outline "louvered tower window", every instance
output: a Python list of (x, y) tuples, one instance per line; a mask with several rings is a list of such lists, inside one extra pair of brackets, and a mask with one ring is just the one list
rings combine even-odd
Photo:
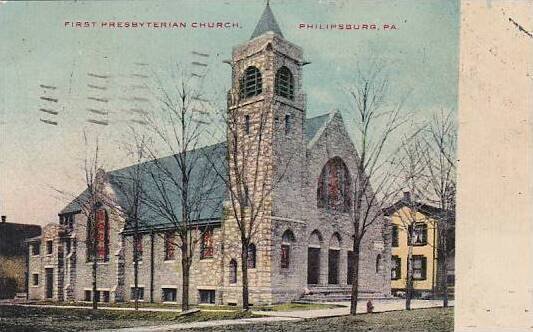
[(242, 78), (240, 82), (240, 98), (245, 99), (251, 97), (256, 96), (262, 93), (262, 77), (260, 72), (258, 68), (251, 66), (246, 69)]
[(289, 99), (294, 99), (294, 82), (293, 75), (287, 67), (283, 66), (277, 71), (275, 79), (275, 94)]

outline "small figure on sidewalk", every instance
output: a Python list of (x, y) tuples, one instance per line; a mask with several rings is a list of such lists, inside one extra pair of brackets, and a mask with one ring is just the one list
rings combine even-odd
[(366, 305), (367, 307), (367, 313), (373, 313), (374, 306), (373, 305), (371, 301), (372, 300), (368, 300)]

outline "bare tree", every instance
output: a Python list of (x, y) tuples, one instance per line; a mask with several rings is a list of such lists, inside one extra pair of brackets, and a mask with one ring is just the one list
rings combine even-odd
[(456, 135), (457, 131), (453, 112), (441, 109), (440, 112), (434, 115), (430, 124), (425, 132), (425, 142), (426, 146), (425, 163), (427, 170), (427, 199), (438, 207), (441, 211), (440, 215), (436, 216), (437, 220), (438, 248), (439, 278), (438, 276), (439, 288), (443, 296), (443, 307), (448, 306), (448, 286), (446, 278), (448, 263), (448, 257), (454, 246), (453, 242), (448, 244), (448, 240), (454, 240), (455, 218), (456, 170)]
[(126, 221), (127, 228), (133, 229), (133, 257), (134, 279), (134, 296), (135, 310), (138, 310), (139, 303), (138, 271), (140, 256), (140, 248), (142, 245), (142, 237), (139, 231), (139, 227), (142, 222), (144, 209), (146, 208), (145, 200), (145, 191), (144, 184), (147, 178), (146, 165), (145, 163), (147, 155), (146, 149), (147, 149), (148, 140), (145, 135), (140, 135), (132, 126), (130, 129), (131, 133), (130, 138), (133, 143), (125, 143), (125, 148), (128, 156), (132, 157), (135, 162), (132, 166), (126, 168), (118, 172), (113, 172), (110, 181), (115, 191), (115, 202), (113, 204)]
[(91, 151), (91, 145), (87, 136), (86, 132), (83, 132), (83, 139), (86, 150), (82, 168), (84, 180), (86, 188), (81, 194), (74, 196), (60, 189), (53, 189), (59, 193), (70, 198), (71, 200), (70, 204), (76, 205), (80, 211), (86, 218), (86, 241), (85, 239), (87, 260), (92, 262), (92, 309), (98, 309), (97, 289), (98, 245), (99, 241), (98, 237), (97, 212), (100, 207), (108, 201), (105, 198), (105, 173), (102, 168), (100, 157), (100, 148), (98, 138), (95, 139), (94, 151)]
[(407, 260), (408, 264), (406, 283), (406, 299), (405, 306), (406, 310), (411, 310), (411, 300), (413, 296), (414, 265), (413, 262), (413, 245), (424, 240), (421, 238), (424, 234), (420, 228), (422, 223), (427, 226), (428, 219), (422, 218), (419, 212), (420, 202), (416, 200), (423, 197), (422, 188), (425, 188), (424, 184), (426, 181), (426, 166), (424, 161), (427, 153), (425, 147), (420, 138), (420, 130), (417, 130), (414, 137), (404, 138), (400, 150), (401, 157), (397, 159), (396, 164), (399, 173), (397, 177), (399, 187), (404, 189), (404, 203), (408, 210), (400, 210), (395, 213), (400, 221), (407, 235), (408, 253)]
[[(146, 119), (154, 139), (154, 147), (148, 149), (149, 157), (153, 159), (148, 170), (151, 180), (150, 195), (146, 195), (146, 204), (153, 215), (165, 221), (177, 233), (177, 241), (166, 240), (179, 247), (181, 253), (182, 287), (181, 307), (183, 311), (189, 310), (189, 292), (190, 270), (197, 244), (209, 227), (200, 225), (198, 221), (205, 218), (213, 210), (215, 187), (218, 183), (212, 180), (215, 176), (210, 163), (205, 161), (205, 155), (217, 152), (217, 146), (205, 147), (198, 151), (207, 124), (198, 116), (211, 111), (201, 89), (182, 68), (178, 67), (176, 81), (168, 85), (160, 78), (156, 77), (155, 93), (158, 103), (156, 109)], [(165, 152), (170, 152), (170, 156), (163, 158), (158, 157)]]
[[(229, 90), (227, 97), (227, 109), (222, 110), (221, 116), (224, 134), (227, 141), (227, 161), (224, 168), (218, 167), (212, 162), (213, 168), (224, 183), (228, 192), (229, 214), (237, 226), (240, 242), (240, 258), (242, 277), (242, 298), (243, 310), (249, 310), (249, 282), (248, 273), (249, 265), (255, 257), (250, 257), (252, 243), (259, 240), (255, 235), (264, 230), (265, 219), (271, 199), (271, 194), (284, 177), (292, 159), (290, 157), (283, 161), (279, 161), (274, 169), (273, 163), (268, 161), (273, 155), (270, 133), (279, 129), (280, 124), (275, 122), (271, 107), (254, 108), (252, 113), (248, 108), (238, 105), (247, 97), (245, 89), (240, 85)], [(235, 63), (231, 63), (234, 77), (245, 68), (238, 68)]]
[(393, 171), (390, 166), (391, 161), (394, 157), (393, 149), (389, 146), (394, 133), (404, 124), (407, 118), (402, 115), (403, 101), (393, 104), (388, 103), (387, 98), (389, 91), (389, 81), (382, 64), (378, 63), (373, 63), (368, 70), (358, 69), (353, 85), (348, 88), (348, 92), (351, 102), (351, 110), (355, 119), (354, 123), (356, 130), (355, 142), (358, 158), (355, 173), (353, 177), (351, 195), (352, 205), (350, 212), (354, 227), (352, 264), (353, 268), (351, 277), (352, 285), (350, 314), (355, 315), (357, 311), (357, 302), (359, 294), (359, 266), (361, 245), (368, 230), (382, 218), (382, 210), (394, 195), (393, 183), (394, 177)]

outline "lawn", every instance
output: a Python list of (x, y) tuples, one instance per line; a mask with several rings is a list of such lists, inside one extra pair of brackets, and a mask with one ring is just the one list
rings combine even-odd
[(432, 308), (430, 309), (419, 309), (408, 311), (394, 311), (390, 312), (358, 315), (354, 317), (347, 316), (331, 318), (311, 319), (301, 321), (246, 325), (237, 325), (216, 327), (212, 327), (208, 329), (194, 329), (193, 332), (217, 332), (228, 331), (232, 332), (243, 331), (307, 332), (311, 331), (316, 332), (350, 331), (399, 332), (420, 332), (424, 331), (431, 332), (448, 332), (453, 331), (453, 308)]
[(27, 307), (19, 306), (0, 306), (0, 331), (72, 331), (119, 328), (124, 327), (159, 325), (201, 321), (234, 319), (255, 317), (251, 312), (231, 311), (205, 312), (198, 312), (188, 315), (182, 315), (178, 312), (159, 312), (111, 310), (100, 309), (95, 311), (88, 309), (58, 308)]
[[(341, 305), (321, 303), (287, 303), (283, 304), (254, 306), (249, 307), (251, 310), (262, 311), (289, 311), (306, 310), (327, 309), (339, 307), (343, 307)], [(221, 310), (225, 311), (229, 310), (234, 311), (243, 309), (239, 306), (219, 305), (191, 305), (191, 307), (207, 311), (212, 311)], [(178, 310), (182, 307), (178, 304), (165, 304), (159, 303), (139, 302), (139, 308), (172, 309)], [(40, 301), (35, 303), (39, 305), (70, 306), (76, 306), (91, 307), (91, 302), (62, 302)], [(128, 308), (134, 308), (134, 302), (126, 302), (124, 303), (99, 303), (99, 307)]]
[[(183, 316), (176, 312), (145, 312), (106, 310), (93, 311), (89, 309), (55, 308), (23, 307), (19, 306), (0, 306), (0, 331), (71, 331), (105, 329), (173, 324), (200, 321), (247, 318), (256, 317), (251, 313), (238, 311), (199, 312), (189, 315)], [(361, 314), (354, 317), (347, 316), (331, 318), (311, 319), (292, 322), (275, 322), (266, 324), (228, 325), (192, 330), (197, 332), (248, 331), (277, 331), (281, 332), (316, 331), (321, 332), (344, 331), (382, 331), (387, 332), (414, 331), (425, 331), (438, 332), (453, 331), (453, 308), (432, 308), (369, 314)], [(294, 308), (291, 304), (288, 309)]]

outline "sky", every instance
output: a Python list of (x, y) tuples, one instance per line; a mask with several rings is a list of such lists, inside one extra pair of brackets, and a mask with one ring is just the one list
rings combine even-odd
[[(57, 220), (57, 214), (70, 198), (57, 192), (77, 193), (84, 189), (82, 163), (87, 149), (83, 141), (84, 130), (91, 137), (99, 137), (105, 168), (110, 170), (131, 164), (120, 147), (131, 113), (123, 113), (124, 109), (140, 106), (132, 97), (149, 97), (149, 93), (132, 88), (143, 84), (142, 75), (170, 72), (176, 63), (191, 67), (192, 61), (200, 61), (209, 65), (198, 69), (208, 73), (210, 94), (216, 104), (224, 105), (224, 93), (231, 83), (230, 67), (221, 61), (231, 58), (232, 47), (248, 41), (266, 4), (266, 0), (214, 1), (56, 1), (0, 2), (0, 214), (7, 215), (8, 221), (43, 225)], [(318, 115), (338, 108), (346, 119), (350, 117), (348, 102), (344, 89), (353, 79), (356, 68), (380, 59), (386, 63), (391, 85), (390, 100), (398, 100), (407, 95), (406, 106), (421, 118), (428, 117), (440, 108), (455, 110), (457, 103), (459, 15), (457, 1), (371, 1), (313, 0), (305, 1), (271, 0), (270, 5), (286, 39), (302, 47), (305, 59), (312, 63), (304, 67), (303, 88), (307, 94), (307, 117)], [(186, 22), (187, 28), (100, 28), (101, 22)], [(376, 24), (381, 30), (298, 29), (303, 24)], [(220, 29), (192, 29), (192, 22), (237, 22), (239, 26)], [(87, 98), (92, 96), (108, 98), (105, 116), (88, 112), (87, 108), (97, 108), (98, 102)], [(97, 21), (95, 28), (75, 28), (64, 22)], [(88, 123), (88, 119), (107, 121), (107, 126)], [(57, 115), (40, 112), (40, 108), (56, 110)], [(89, 88), (88, 84), (107, 87), (104, 91)], [(383, 30), (383, 24), (395, 25), (395, 30)], [(55, 121), (58, 125), (45, 124), (41, 119)], [(57, 104), (39, 97), (58, 99)], [(195, 55), (192, 51), (210, 55), (206, 57)], [(105, 80), (87, 74), (108, 76)], [(55, 86), (54, 90), (43, 88), (39, 85)]]

